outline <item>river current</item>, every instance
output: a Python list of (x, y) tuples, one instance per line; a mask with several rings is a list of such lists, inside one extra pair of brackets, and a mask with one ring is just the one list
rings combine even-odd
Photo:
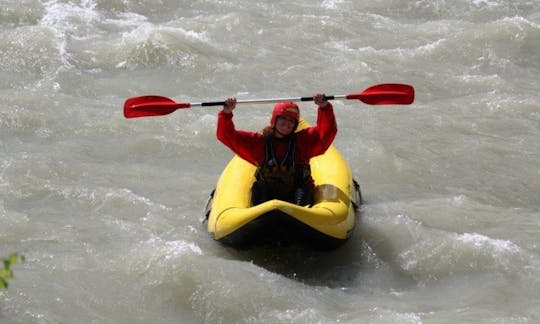
[[(406, 1), (299, 0), (294, 2), (231, 0), (182, 1), (88, 0), (0, 0), (0, 259), (17, 251), (26, 261), (15, 265), (8, 289), (0, 290), (0, 323), (539, 323), (540, 317), (540, 1), (536, 0), (428, 0)], [(416, 101), (410, 106), (370, 106), (354, 100), (334, 101), (339, 131), (334, 143), (348, 161), (365, 198), (353, 237), (342, 248), (326, 254), (291, 248), (236, 251), (214, 242), (201, 222), (204, 204), (232, 153), (215, 139), (217, 107), (197, 107), (179, 110), (167, 116), (125, 119), (121, 109), (126, 98), (154, 93), (181, 102), (219, 101), (231, 96), (243, 99), (310, 96), (318, 92), (334, 95), (360, 92), (371, 85), (392, 82), (412, 84), (416, 90)], [(234, 114), (238, 129), (259, 130), (269, 121), (271, 104), (239, 106)], [(303, 118), (313, 123), (317, 115), (313, 103), (300, 103)]]

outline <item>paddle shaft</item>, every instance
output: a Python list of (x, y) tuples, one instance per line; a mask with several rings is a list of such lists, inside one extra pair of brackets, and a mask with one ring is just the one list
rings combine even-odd
[[(313, 97), (290, 97), (286, 98), (275, 98), (261, 99), (257, 99), (237, 100), (237, 104), (247, 104), (268, 103), (274, 103), (290, 101), (292, 102), (305, 101), (313, 101)], [(190, 107), (201, 106), (224, 106), (225, 102), (223, 101), (217, 101), (213, 102), (203, 102), (189, 103)], [(334, 95), (330, 96), (325, 96), (325, 100), (329, 100), (346, 99), (347, 95)]]

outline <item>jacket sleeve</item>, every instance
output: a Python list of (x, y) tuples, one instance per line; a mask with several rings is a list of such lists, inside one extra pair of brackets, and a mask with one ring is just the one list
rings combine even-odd
[(264, 140), (260, 134), (253, 132), (244, 131), (240, 130), (236, 130), (233, 120), (233, 114), (224, 113), (220, 111), (218, 114), (218, 120), (216, 133), (217, 139), (232, 150), (236, 154), (247, 161), (257, 166), (261, 164), (264, 160)]
[(332, 104), (330, 103), (324, 108), (318, 108), (317, 124), (307, 129), (307, 134), (306, 143), (300, 145), (308, 146), (307, 153), (310, 158), (324, 153), (331, 145), (337, 133), (337, 125)]

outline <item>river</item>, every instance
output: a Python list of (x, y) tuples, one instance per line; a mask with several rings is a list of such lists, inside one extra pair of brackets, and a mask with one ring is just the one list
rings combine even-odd
[[(17, 251), (26, 261), (15, 265), (8, 289), (0, 290), (0, 323), (518, 323), (539, 323), (540, 317), (540, 1), (536, 0), (466, 0), (368, 1), (337, 0), (259, 1), (235, 0), (174, 1), (95, 0), (0, 0), (0, 258)], [(215, 139), (217, 107), (197, 107), (179, 110), (167, 116), (125, 119), (121, 109), (126, 98), (153, 93), (186, 102), (214, 101), (233, 96), (242, 99), (309, 96), (318, 92), (334, 95), (360, 92), (371, 85), (390, 82), (413, 84), (417, 98), (411, 106), (370, 106), (354, 100), (334, 101), (339, 130), (334, 143), (348, 161), (364, 196), (354, 236), (340, 249), (327, 253), (282, 248), (236, 251), (214, 242), (200, 222), (205, 202), (232, 153)], [(271, 104), (239, 106), (234, 114), (238, 129), (259, 130), (269, 121)], [(312, 103), (300, 103), (303, 118), (314, 123), (316, 112)]]

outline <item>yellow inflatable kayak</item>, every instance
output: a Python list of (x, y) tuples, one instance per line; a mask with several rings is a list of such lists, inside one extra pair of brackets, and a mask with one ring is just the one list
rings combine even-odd
[[(264, 244), (279, 245), (300, 244), (314, 249), (327, 250), (335, 248), (342, 244), (352, 235), (356, 219), (356, 211), (361, 203), (361, 195), (359, 186), (353, 178), (347, 162), (335, 147), (331, 146), (324, 154), (311, 159), (310, 164), (312, 176), (315, 183), (313, 206), (301, 206), (275, 199), (253, 206), (251, 204), (251, 188), (255, 180), (256, 167), (235, 155), (223, 171), (207, 204), (206, 213), (208, 232), (218, 241), (236, 248), (249, 248), (256, 245)], [(310, 126), (302, 119), (298, 125), (299, 130)]]

